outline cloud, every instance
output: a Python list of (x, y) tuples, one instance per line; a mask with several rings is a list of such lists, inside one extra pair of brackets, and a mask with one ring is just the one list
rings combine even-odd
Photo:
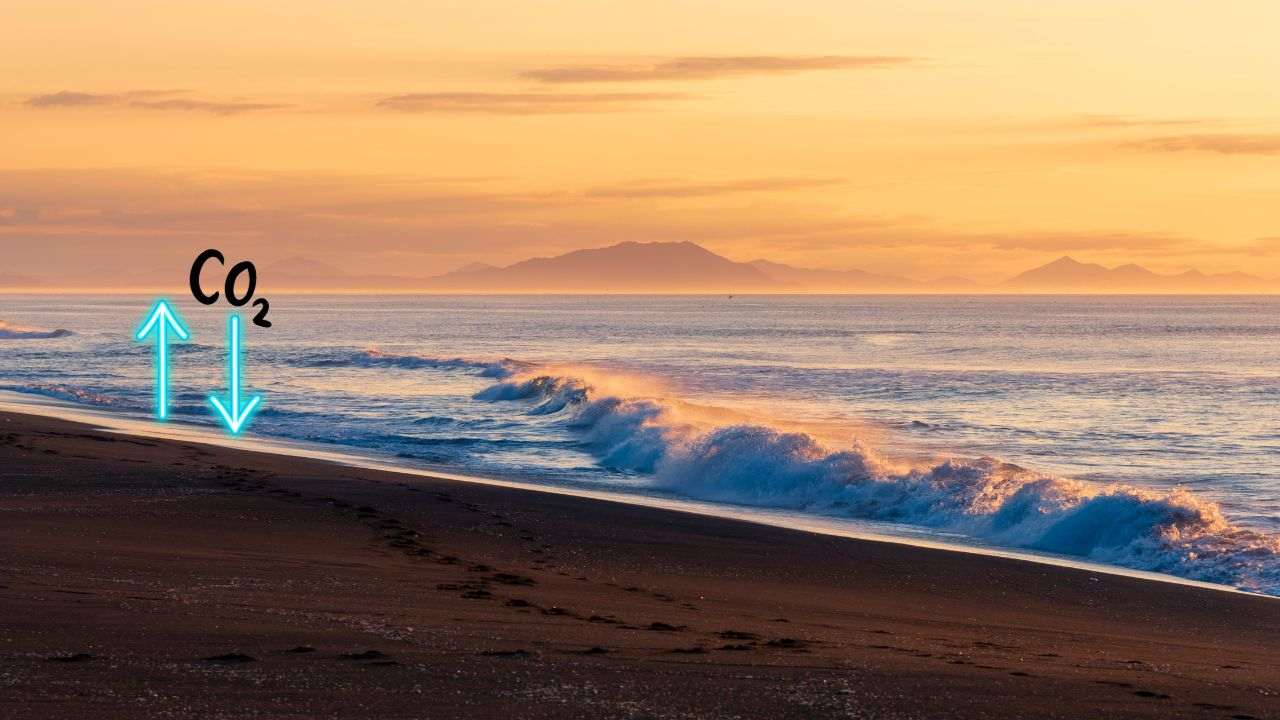
[(476, 92), (437, 92), (404, 94), (385, 97), (377, 101), (377, 107), (391, 111), (426, 113), (478, 113), (522, 115), (567, 113), (613, 112), (632, 109), (641, 104), (689, 99), (688, 95), (672, 93), (498, 93)]
[(693, 184), (666, 184), (632, 183), (591, 188), (583, 194), (588, 197), (599, 198), (637, 199), (652, 198), (689, 198), (748, 192), (764, 192), (790, 190), (828, 186), (845, 182), (838, 178), (760, 178), (747, 180)]
[(116, 104), (122, 99), (122, 95), (110, 94), (99, 94), (71, 91), (61, 91), (53, 93), (33, 96), (24, 101), (27, 106), (38, 108), (58, 108), (96, 106)]
[(1140, 254), (1154, 251), (1167, 254), (1178, 253), (1196, 246), (1196, 242), (1188, 238), (1162, 234), (1106, 230), (1077, 232), (1036, 231), (1024, 232), (959, 232), (940, 228), (928, 218), (886, 217), (876, 222), (874, 218), (843, 218), (824, 227), (811, 223), (796, 226), (800, 235), (775, 235), (772, 239), (786, 244), (791, 249), (802, 248), (817, 252), (829, 250), (837, 246), (847, 248), (901, 248), (912, 247), (969, 251), (981, 256), (990, 257), (990, 251), (1064, 254), (1083, 252), (1108, 252)]
[(117, 93), (92, 93), (76, 91), (63, 91), (32, 96), (23, 103), (29, 107), (41, 109), (58, 109), (96, 107), (117, 107), (156, 111), (200, 112), (224, 116), (242, 113), (284, 108), (288, 106), (277, 104), (234, 100), (222, 101), (181, 97), (186, 92), (179, 90), (140, 90)]
[(280, 104), (230, 101), (211, 101), (176, 98), (170, 99), (147, 101), (134, 101), (130, 106), (150, 110), (168, 110), (205, 112), (218, 115), (230, 115), (248, 112), (281, 109), (288, 106)]
[(1109, 232), (1101, 231), (1080, 233), (1034, 233), (970, 236), (972, 240), (1003, 250), (1024, 250), (1048, 252), (1097, 251), (1118, 251), (1143, 252), (1158, 249), (1171, 249), (1189, 244), (1189, 239), (1166, 235), (1126, 232)]
[(1113, 114), (1082, 114), (1077, 116), (1072, 124), (1077, 126), (1099, 128), (1144, 128), (1192, 126), (1211, 124), (1218, 121), (1205, 118), (1150, 118)]
[(827, 55), (823, 56), (696, 56), (675, 58), (650, 64), (583, 65), (550, 67), (531, 70), (520, 74), (524, 79), (547, 83), (629, 82), (673, 80), (696, 80), (754, 75), (771, 75), (803, 72), (894, 67), (915, 63), (916, 58), (893, 56), (869, 56)]
[(1122, 147), (1151, 152), (1208, 152), (1231, 155), (1267, 155), (1280, 154), (1280, 134), (1192, 134), (1149, 138), (1126, 143)]
[[(165, 277), (180, 284), (194, 254), (210, 246), (257, 261), (299, 254), (339, 263), (352, 272), (426, 276), (472, 261), (504, 262), (629, 240), (691, 240), (738, 259), (763, 257), (810, 266), (857, 267), (879, 272), (925, 276), (959, 273), (993, 278), (1066, 253), (1117, 263), (1166, 264), (1185, 258), (1189, 263), (1255, 267), (1259, 258), (1276, 258), (1280, 240), (1266, 239), (1227, 248), (1194, 238), (1112, 229), (1078, 232), (1049, 228), (1030, 232), (957, 230), (933, 218), (913, 215), (860, 216), (800, 189), (841, 183), (834, 178), (778, 177), (695, 181), (666, 178), (573, 187), (528, 187), (517, 179), (269, 172), (250, 170), (70, 169), (0, 170), (0, 242), (7, 271), (39, 275), (52, 268), (70, 280), (162, 268)], [(777, 195), (752, 196), (733, 212), (725, 212), (714, 195), (774, 191)], [(695, 198), (665, 204), (661, 213), (639, 198)]]
[(1213, 252), (1234, 255), (1257, 256), (1272, 256), (1280, 254), (1280, 236), (1258, 238), (1250, 242), (1224, 247), (1220, 246), (1213, 248)]

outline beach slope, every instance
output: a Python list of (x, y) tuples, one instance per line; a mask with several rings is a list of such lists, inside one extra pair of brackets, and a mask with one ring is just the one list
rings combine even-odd
[(0, 718), (436, 718), (863, 717), (894, 718), (1273, 717), (1280, 709), (1280, 600), (993, 557), (827, 536), (591, 499), (343, 467), (324, 462), (102, 432), (84, 424), (0, 413)]

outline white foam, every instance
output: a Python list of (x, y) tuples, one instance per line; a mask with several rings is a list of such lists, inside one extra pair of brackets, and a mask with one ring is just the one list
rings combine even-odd
[(65, 337), (74, 334), (70, 331), (65, 329), (57, 329), (53, 330), (19, 325), (0, 321), (0, 339), (49, 339)]
[(842, 448), (830, 448), (808, 433), (783, 430), (768, 423), (722, 422), (680, 400), (600, 392), (594, 380), (571, 376), (523, 374), (478, 392), (475, 399), (492, 402), (523, 401), (534, 414), (564, 413), (564, 421), (605, 468), (647, 475), (654, 488), (701, 500), (906, 524), (965, 535), (995, 545), (1054, 553), (1280, 595), (1280, 538), (1232, 525), (1216, 503), (1184, 491), (1158, 491), (1117, 483), (1092, 483), (1047, 475), (992, 458), (955, 458), (908, 468), (888, 461), (855, 439)]

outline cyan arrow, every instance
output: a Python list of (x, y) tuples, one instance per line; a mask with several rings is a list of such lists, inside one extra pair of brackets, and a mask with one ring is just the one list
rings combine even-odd
[(189, 333), (175, 313), (164, 300), (158, 300), (149, 315), (135, 335), (136, 340), (141, 341), (155, 330), (156, 334), (156, 418), (164, 421), (168, 414), (168, 381), (169, 377), (168, 364), (168, 332), (170, 328), (180, 340), (189, 340)]
[(241, 333), (239, 316), (232, 314), (228, 319), (230, 386), (230, 410), (218, 397), (210, 396), (209, 401), (229, 430), (234, 435), (240, 433), (247, 425), (250, 417), (261, 401), (261, 396), (255, 394), (242, 408), (241, 404), (240, 349), (240, 339)]

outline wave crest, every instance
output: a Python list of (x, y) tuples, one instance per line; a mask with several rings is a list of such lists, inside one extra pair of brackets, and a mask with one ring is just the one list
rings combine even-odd
[(562, 421), (605, 468), (651, 476), (652, 487), (697, 499), (909, 524), (968, 536), (996, 545), (1048, 552), (1264, 592), (1280, 593), (1280, 538), (1233, 526), (1215, 503), (1185, 491), (1157, 491), (1120, 484), (1091, 483), (1047, 475), (992, 458), (953, 459), (907, 468), (886, 460), (856, 439), (837, 451), (805, 432), (788, 432), (768, 424), (716, 421), (679, 400), (601, 393), (594, 382), (574, 376), (515, 376), (475, 394), (475, 399), (488, 402), (525, 402), (528, 414), (563, 414)]
[(12, 391), (40, 395), (56, 399), (98, 406), (113, 407), (122, 405), (117, 399), (88, 389), (65, 384), (51, 383), (38, 383), (27, 386), (11, 386), (4, 388)]
[(65, 337), (75, 334), (69, 330), (65, 329), (56, 329), (52, 330), (19, 325), (0, 321), (0, 339), (51, 339)]

